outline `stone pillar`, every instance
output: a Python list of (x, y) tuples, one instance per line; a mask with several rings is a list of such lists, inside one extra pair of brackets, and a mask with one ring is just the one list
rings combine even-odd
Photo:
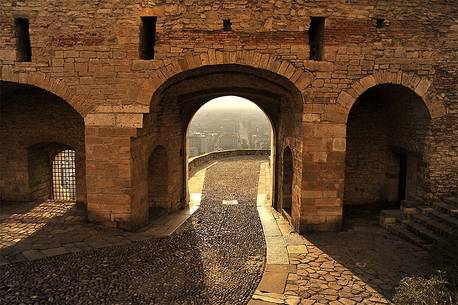
[(100, 222), (106, 225), (129, 229), (133, 229), (141, 225), (138, 220), (133, 217), (131, 193), (132, 189), (131, 174), (132, 170), (131, 145), (131, 137), (136, 136), (136, 128), (127, 128), (112, 126), (89, 126), (86, 124), (85, 132), (86, 140), (86, 160), (87, 204), (89, 221)]
[(299, 228), (299, 232), (320, 231), (332, 231), (341, 229), (342, 217), (342, 205), (344, 181), (345, 159), (345, 141), (346, 125), (344, 124), (321, 122), (307, 122), (303, 124), (304, 130), (303, 150), (301, 208), (300, 212), (301, 218)]

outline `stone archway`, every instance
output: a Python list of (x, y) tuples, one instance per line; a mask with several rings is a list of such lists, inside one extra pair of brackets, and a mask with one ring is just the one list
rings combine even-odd
[(62, 80), (51, 78), (44, 73), (38, 72), (26, 72), (16, 73), (11, 66), (4, 66), (2, 70), (0, 70), (0, 82), (8, 82), (33, 86), (40, 88), (59, 97), (74, 109), (83, 117), (94, 111), (94, 105), (90, 105), (76, 93), (76, 90), (71, 88), (65, 84)]
[(138, 104), (143, 105), (151, 105), (151, 99), (166, 82), (180, 73), (202, 67), (221, 65), (239, 65), (253, 67), (251, 68), (266, 70), (284, 77), (294, 84), (299, 91), (303, 91), (310, 86), (315, 77), (311, 72), (296, 68), (293, 64), (285, 60), (279, 60), (269, 54), (263, 54), (251, 51), (216, 51), (212, 49), (205, 53), (198, 55), (188, 54), (181, 59), (167, 60), (156, 70), (153, 77), (144, 81), (142, 86), (136, 99)]
[[(271, 122), (277, 141), (275, 150), (281, 152), (286, 143), (291, 143), (296, 150), (301, 151), (302, 135), (301, 125), (303, 109), (302, 94), (298, 87), (289, 79), (283, 76), (264, 69), (255, 68), (249, 65), (229, 64), (214, 64), (188, 70), (171, 77), (159, 87), (153, 95), (150, 106), (150, 112), (144, 116), (142, 127), (138, 132), (138, 136), (133, 140), (132, 148), (133, 160), (140, 162), (133, 167), (138, 170), (134, 175), (134, 184), (140, 183), (146, 174), (141, 163), (146, 160), (145, 151), (150, 151), (155, 145), (161, 145), (166, 148), (169, 159), (169, 191), (170, 208), (175, 209), (182, 207), (187, 204), (186, 148), (185, 144), (187, 126), (195, 112), (204, 104), (212, 98), (227, 95), (235, 95), (250, 100), (262, 109)], [(137, 215), (132, 216), (138, 220), (138, 226), (144, 225), (145, 219), (142, 218), (146, 211), (141, 200), (145, 197), (140, 190), (133, 199), (134, 211), (138, 211)], [(291, 78), (295, 72), (290, 66), (280, 63), (277, 69), (288, 70)], [(279, 155), (275, 159), (276, 172), (280, 174), (282, 161)], [(305, 86), (308, 73), (300, 73), (298, 81)], [(294, 200), (293, 205), (300, 205), (299, 200)], [(294, 169), (300, 171), (300, 165)], [(280, 178), (277, 174), (275, 181)], [(273, 200), (280, 200), (278, 196)], [(292, 198), (300, 198), (299, 195)], [(294, 175), (300, 176), (299, 172)]]
[(360, 95), (351, 108), (348, 116), (347, 131), (344, 205), (385, 205), (398, 202), (405, 199), (414, 200), (424, 197), (425, 189), (427, 183), (425, 174), (428, 156), (427, 150), (430, 133), (430, 127), (432, 115), (421, 97), (411, 89), (401, 85), (393, 84), (380, 84), (370, 88)]
[(0, 105), (1, 109), (0, 132), (0, 159), (2, 159), (0, 171), (4, 174), (1, 179), (2, 199), (6, 201), (31, 201), (51, 198), (50, 170), (52, 160), (59, 147), (73, 147), (76, 152), (76, 201), (86, 202), (85, 131), (83, 117), (65, 100), (41, 88), (31, 85), (9, 82), (0, 82), (1, 98)]
[(371, 75), (367, 76), (353, 83), (350, 88), (342, 91), (339, 95), (335, 103), (343, 108), (347, 115), (359, 96), (372, 87), (382, 84), (395, 84), (404, 86), (414, 91), (419, 97), (423, 98), (424, 102), (430, 113), (433, 120), (446, 114), (446, 109), (442, 101), (436, 97), (428, 94), (428, 91), (432, 83), (429, 79), (412, 74), (400, 71), (397, 72), (381, 71)]

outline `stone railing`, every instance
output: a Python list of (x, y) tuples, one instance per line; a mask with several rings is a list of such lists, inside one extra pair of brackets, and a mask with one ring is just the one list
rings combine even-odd
[(217, 151), (208, 153), (198, 156), (189, 159), (188, 164), (188, 168), (190, 175), (197, 169), (208, 162), (224, 158), (240, 156), (270, 156), (270, 150), (265, 150), (243, 149), (238, 150), (233, 150)]

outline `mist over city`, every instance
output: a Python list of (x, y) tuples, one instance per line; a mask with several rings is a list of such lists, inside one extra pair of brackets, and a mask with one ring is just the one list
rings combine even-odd
[(214, 151), (220, 151), (238, 149), (270, 149), (271, 143), (271, 126), (269, 120), (261, 109), (249, 100), (234, 96), (225, 96), (210, 101), (201, 108), (194, 116), (189, 126), (188, 133), (188, 156), (190, 158)]

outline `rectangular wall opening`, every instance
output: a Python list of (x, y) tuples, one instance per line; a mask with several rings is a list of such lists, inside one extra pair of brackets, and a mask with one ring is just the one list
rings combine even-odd
[(26, 18), (16, 18), (15, 21), (16, 43), (16, 57), (17, 61), (24, 62), (30, 62), (32, 57), (30, 40), (29, 31), (29, 20)]
[(319, 61), (323, 60), (324, 56), (324, 39), (325, 21), (325, 17), (311, 17), (311, 21), (308, 34), (309, 34), (310, 60), (314, 60)]
[(406, 198), (407, 178), (407, 156), (400, 153), (399, 158), (399, 172), (398, 193), (398, 199), (399, 201), (407, 199)]
[(74, 201), (76, 198), (76, 176), (75, 155), (75, 151), (67, 149), (60, 152), (54, 157), (52, 165), (52, 177), (53, 181), (52, 185), (53, 193), (53, 200), (65, 200)]
[(141, 59), (147, 60), (154, 59), (154, 50), (156, 37), (156, 27), (157, 17), (153, 17), (149, 16), (150, 17), (141, 17), (140, 41), (139, 55)]
[(226, 31), (231, 31), (232, 29), (232, 24), (230, 19), (224, 19), (223, 22), (223, 30)]

